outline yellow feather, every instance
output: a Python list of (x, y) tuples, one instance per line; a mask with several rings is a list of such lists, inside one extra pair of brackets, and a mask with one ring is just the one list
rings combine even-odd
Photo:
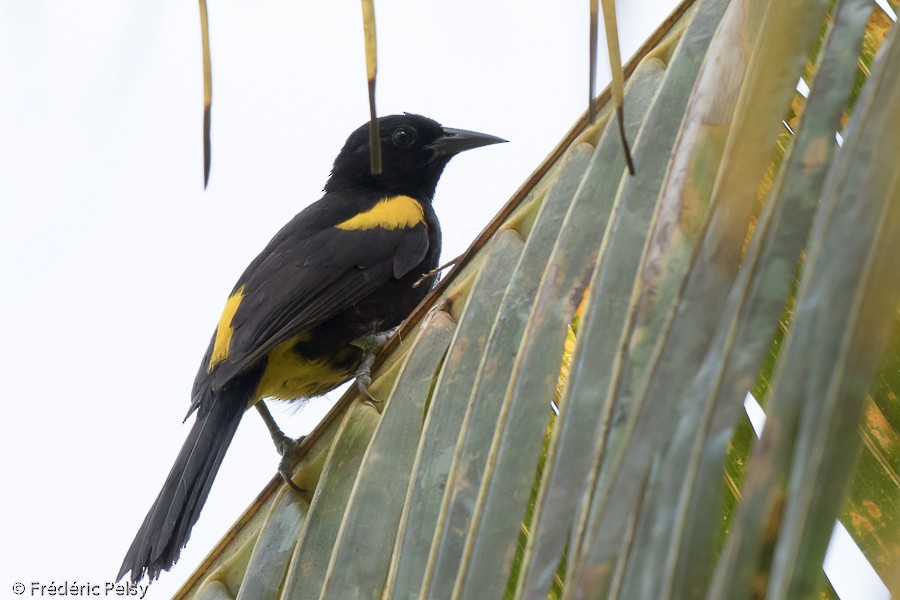
[(367, 230), (375, 228), (393, 229), (402, 228), (410, 228), (424, 221), (424, 211), (420, 203), (413, 198), (408, 196), (401, 195), (386, 198), (380, 201), (372, 208), (336, 225), (337, 229), (348, 230)]
[(209, 365), (207, 370), (211, 371), (215, 365), (220, 363), (226, 359), (229, 353), (229, 348), (233, 332), (231, 325), (234, 316), (243, 298), (243, 294), (244, 286), (242, 286), (229, 297), (227, 301), (216, 330), (216, 336)]
[[(270, 398), (289, 400), (320, 395), (332, 389), (344, 381), (351, 375), (353, 371), (337, 368), (325, 360), (317, 361), (310, 361), (303, 358), (291, 349), (300, 339), (307, 336), (301, 335), (276, 346), (266, 355), (267, 361), (265, 370), (257, 387), (255, 395), (257, 399)], [(351, 348), (346, 352), (354, 352)]]

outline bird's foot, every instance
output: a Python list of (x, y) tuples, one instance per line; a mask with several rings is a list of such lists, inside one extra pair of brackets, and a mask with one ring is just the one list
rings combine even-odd
[(364, 353), (363, 358), (355, 374), (357, 387), (362, 396), (373, 402), (378, 402), (367, 389), (371, 382), (371, 369), (378, 353), (397, 330), (399, 328), (395, 328), (385, 332), (379, 332), (364, 336), (353, 341), (352, 344), (362, 349)]
[(285, 483), (295, 491), (302, 494), (305, 491), (299, 487), (293, 480), (293, 463), (295, 458), (299, 452), (300, 445), (305, 438), (304, 436), (294, 439), (282, 433), (283, 438), (276, 442), (276, 448), (281, 455), (281, 459), (279, 463), (278, 471)]
[(263, 419), (276, 447), (277, 452), (281, 455), (281, 459), (279, 463), (278, 471), (287, 485), (299, 493), (304, 493), (304, 490), (297, 486), (292, 479), (293, 473), (293, 463), (295, 458), (299, 451), (300, 446), (305, 436), (295, 439), (288, 436), (280, 429), (263, 401), (259, 401), (255, 405), (260, 415)]

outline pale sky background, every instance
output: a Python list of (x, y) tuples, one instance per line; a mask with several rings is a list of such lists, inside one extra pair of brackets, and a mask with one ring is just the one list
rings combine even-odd
[[(3, 482), (0, 558), (0, 598), (11, 597), (15, 581), (102, 583), (114, 579), (126, 549), (163, 482), (190, 426), (182, 423), (194, 375), (229, 291), (239, 274), (284, 222), (317, 198), (344, 139), (368, 117), (359, 2), (210, 1), (209, 14), (213, 67), (213, 161), (209, 189), (202, 191), (202, 82), (198, 7), (195, 1), (78, 0), (8, 0), (0, 2), (0, 193), (0, 312), (4, 317), (0, 367), (5, 413), (0, 426), (0, 476)], [(451, 161), (434, 200), (444, 231), (446, 259), (464, 250), (585, 109), (587, 90), (587, 2), (460, 0), (453, 2), (376, 2), (379, 48), (378, 113), (419, 112), (452, 127), (477, 130), (507, 138), (511, 143), (472, 151)], [(178, 564), (151, 586), (147, 599), (169, 598), (273, 475), (279, 458), (259, 417), (248, 415), (237, 432), (200, 519)], [(676, 4), (676, 0), (634, 0), (618, 3), (623, 56), (629, 57)], [(302, 410), (275, 407), (275, 416), (291, 436), (308, 432), (340, 395), (336, 392)], [(609, 79), (605, 63), (599, 70), (600, 86)]]

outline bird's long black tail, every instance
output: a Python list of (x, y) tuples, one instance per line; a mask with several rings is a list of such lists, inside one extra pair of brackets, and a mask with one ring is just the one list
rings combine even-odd
[(223, 394), (206, 393), (199, 405), (197, 418), (161, 490), (136, 535), (124, 559), (116, 581), (130, 571), (132, 581), (138, 581), (148, 574), (151, 581), (157, 578), (161, 571), (169, 569), (177, 560), (181, 550), (188, 541), (192, 527), (196, 523), (226, 451), (234, 436), (242, 415), (248, 404), (249, 395), (233, 389)]

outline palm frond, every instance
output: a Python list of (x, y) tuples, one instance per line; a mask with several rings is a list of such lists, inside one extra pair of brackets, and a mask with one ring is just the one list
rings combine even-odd
[[(627, 174), (611, 90), (602, 93), (563, 141), (492, 222), (387, 348), (371, 389), (384, 402), (374, 406), (350, 390), (305, 443), (295, 478), (309, 493), (299, 496), (274, 479), (182, 590), (180, 597), (217, 598), (785, 598), (838, 597), (823, 575), (824, 556), (836, 518), (843, 522), (881, 578), (896, 594), (900, 564), (900, 314), (900, 178), (895, 167), (900, 156), (900, 40), (865, 0), (783, 2), (702, 0), (684, 6), (623, 69), (624, 132), (634, 143), (635, 175)], [(764, 404), (767, 418), (758, 442), (743, 409), (748, 390)], [(801, 75), (810, 90), (796, 92)]]

